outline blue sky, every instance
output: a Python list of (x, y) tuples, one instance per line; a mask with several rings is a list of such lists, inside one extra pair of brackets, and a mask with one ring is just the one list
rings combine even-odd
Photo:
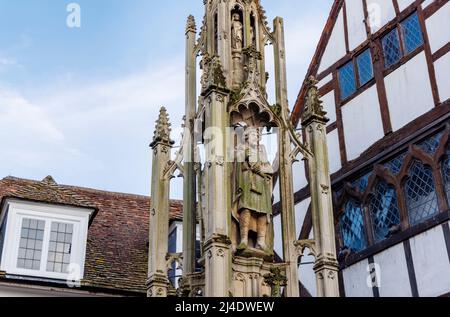
[[(184, 103), (184, 32), (187, 15), (194, 14), (199, 24), (203, 16), (203, 0), (171, 0), (161, 1), (139, 0), (77, 0), (81, 8), (81, 29), (71, 29), (66, 26), (66, 6), (73, 1), (57, 0), (0, 0), (0, 140), (1, 144), (0, 165), (0, 178), (8, 175), (39, 180), (51, 174), (58, 183), (82, 186), (114, 191), (141, 194), (149, 194), (151, 154), (148, 145), (152, 137), (154, 124), (161, 104), (169, 109), (174, 127), (180, 126)], [(285, 18), (287, 49), (289, 93), (291, 103), (294, 102), (333, 1), (262, 0), (270, 21), (277, 15)], [(179, 197), (179, 193), (174, 191), (174, 197)]]

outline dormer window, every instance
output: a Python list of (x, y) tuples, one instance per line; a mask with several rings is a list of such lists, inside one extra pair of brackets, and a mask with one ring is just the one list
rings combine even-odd
[(7, 200), (4, 206), (1, 219), (2, 223), (2, 236), (4, 237), (0, 269), (8, 275), (42, 278), (60, 280), (74, 279), (79, 281), (83, 278), (88, 226), (93, 210), (83, 208), (60, 206), (53, 206), (16, 200)]

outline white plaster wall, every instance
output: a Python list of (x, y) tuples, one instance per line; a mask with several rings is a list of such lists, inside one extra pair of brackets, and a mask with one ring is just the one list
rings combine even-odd
[(450, 264), (444, 237), (442, 226), (438, 226), (426, 232), (411, 239), (411, 248), (415, 271), (419, 294), (422, 297), (434, 297), (443, 295), (450, 292)]
[(352, 160), (358, 157), (373, 144), (384, 136), (384, 132), (383, 127), (377, 91), (375, 86), (373, 86), (361, 94), (342, 107), (342, 113), (346, 147), (348, 160)]
[(363, 6), (363, 2), (358, 0), (347, 0), (346, 3), (347, 17), (347, 21), (349, 40), (349, 47), (350, 51), (352, 51), (363, 42), (367, 39), (367, 35), (364, 21), (365, 21), (364, 11)]
[(370, 25), (372, 33), (374, 33), (377, 31), (390, 21), (395, 18), (396, 15), (392, 0), (367, 0), (367, 5), (369, 16)]
[(397, 0), (398, 2), (399, 7), (400, 11), (403, 11), (405, 9), (414, 2), (416, 1), (414, 0)]
[(343, 270), (343, 275), (346, 297), (373, 297), (373, 292), (372, 288), (368, 286), (368, 278), (370, 282), (368, 261), (364, 260), (350, 267)]
[(327, 116), (330, 120), (329, 124), (336, 122), (336, 113), (335, 94), (333, 89), (332, 91), (325, 95), (320, 98), (323, 102), (324, 109), (327, 113)]
[(378, 277), (380, 282), (379, 291), (381, 297), (411, 297), (412, 295), (407, 266), (403, 244), (399, 244), (389, 249), (388, 249), (374, 257), (374, 262), (379, 265)]
[(439, 94), (441, 103), (450, 98), (450, 53), (448, 53), (442, 57), (434, 63)]
[(345, 56), (346, 54), (345, 38), (344, 27), (343, 14), (343, 10), (341, 10), (332, 32), (331, 36), (320, 63), (319, 72), (320, 73), (325, 70), (336, 62), (341, 58)]
[(298, 161), (293, 164), (293, 173), (294, 189), (294, 193), (306, 187), (308, 183), (307, 180), (305, 170), (305, 162), (303, 161), (301, 156), (297, 157)]
[(404, 65), (399, 68), (385, 78), (385, 84), (392, 125), (394, 130), (398, 130), (413, 120), (425, 113), (434, 108), (434, 104), (429, 76), (427, 64), (424, 52), (422, 52)]
[(282, 239), (281, 220), (281, 216), (279, 215), (274, 217), (273, 221), (274, 229), (274, 248), (275, 252), (279, 255), (282, 260), (283, 258), (283, 248)]
[(340, 148), (338, 130), (336, 129), (327, 134), (328, 151), (329, 161), (330, 173), (332, 174), (340, 170), (342, 166), (340, 152)]
[(329, 83), (333, 78), (333, 76), (331, 73), (325, 77), (318, 83), (318, 87), (320, 88), (324, 86), (324, 85)]
[(441, 48), (450, 41), (450, 32), (447, 30), (450, 30), (450, 2), (445, 5), (434, 14), (426, 20), (427, 33), (428, 33), (431, 49), (433, 53)]
[(296, 237), (299, 237), (305, 218), (307, 212), (311, 202), (311, 198), (307, 198), (307, 199), (303, 201), (295, 206), (295, 214), (296, 220), (295, 218), (296, 224)]

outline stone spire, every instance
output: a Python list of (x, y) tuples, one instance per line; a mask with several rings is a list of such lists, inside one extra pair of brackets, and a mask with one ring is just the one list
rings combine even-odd
[(196, 28), (196, 24), (195, 19), (193, 15), (189, 15), (188, 19), (187, 20), (186, 29), (186, 33), (192, 32), (196, 33), (197, 29)]
[(175, 142), (170, 139), (171, 125), (169, 121), (169, 117), (167, 111), (165, 107), (162, 107), (160, 111), (159, 117), (157, 121), (156, 122), (156, 126), (154, 134), (153, 142), (149, 146), (153, 148), (157, 146), (155, 145), (161, 144), (170, 146), (174, 144), (174, 143)]

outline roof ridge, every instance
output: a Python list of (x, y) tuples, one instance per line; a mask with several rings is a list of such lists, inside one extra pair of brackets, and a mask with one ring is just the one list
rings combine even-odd
[[(60, 184), (52, 185), (58, 187), (65, 189), (80, 190), (89, 192), (94, 193), (101, 193), (115, 195), (125, 197), (132, 197), (146, 200), (151, 198), (151, 196), (119, 192), (104, 190), (78, 186), (70, 185)], [(3, 178), (0, 182), (7, 181), (16, 181), (27, 182), (37, 184), (46, 184), (42, 181), (30, 179), (22, 178), (12, 176), (8, 176)], [(177, 199), (171, 199), (170, 201), (173, 203), (181, 203), (184, 201)]]

